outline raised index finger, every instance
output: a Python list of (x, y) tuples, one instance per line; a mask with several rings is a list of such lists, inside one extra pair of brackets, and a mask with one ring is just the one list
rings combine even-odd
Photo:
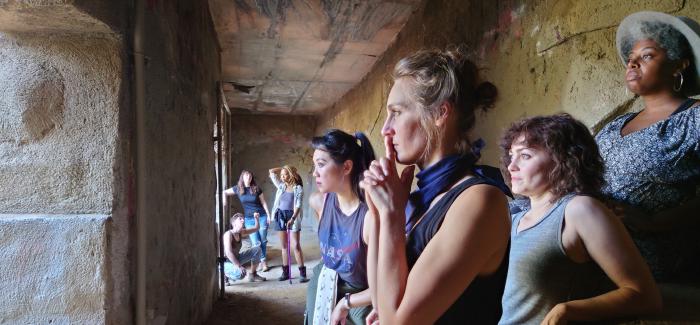
[(391, 161), (395, 160), (396, 156), (396, 154), (393, 145), (393, 138), (390, 136), (386, 136), (384, 137), (385, 151), (385, 155), (387, 159)]

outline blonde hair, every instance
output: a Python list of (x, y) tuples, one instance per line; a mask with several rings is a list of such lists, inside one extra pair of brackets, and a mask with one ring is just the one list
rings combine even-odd
[(287, 185), (302, 185), (302, 180), (295, 167), (289, 165), (285, 165), (281, 168), (285, 170), (286, 170), (292, 178), (292, 183), (287, 183)]
[(480, 108), (485, 111), (492, 107), (497, 95), (497, 88), (490, 82), (479, 82), (479, 75), (477, 66), (467, 58), (466, 52), (461, 46), (444, 50), (420, 50), (402, 59), (395, 65), (392, 75), (393, 80), (404, 78), (409, 81), (411, 88), (410, 98), (418, 105), (421, 127), (425, 132), (428, 140), (423, 155), (424, 159), (432, 150), (434, 146), (441, 141), (443, 133), (434, 123), (440, 116), (439, 106), (446, 101), (450, 102), (454, 107), (457, 114), (460, 139), (456, 145), (459, 153), (466, 153), (471, 147), (468, 136), (475, 123), (475, 111)]

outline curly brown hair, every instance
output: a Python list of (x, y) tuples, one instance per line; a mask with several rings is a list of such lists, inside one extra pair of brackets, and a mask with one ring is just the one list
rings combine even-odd
[(509, 152), (513, 143), (523, 137), (523, 143), (530, 147), (540, 148), (549, 154), (554, 163), (554, 168), (549, 172), (548, 179), (550, 189), (556, 200), (570, 193), (578, 193), (599, 197), (601, 188), (605, 182), (603, 177), (604, 169), (604, 164), (597, 145), (589, 130), (585, 125), (566, 113), (548, 116), (538, 116), (522, 119), (513, 123), (504, 134), (500, 143), (502, 151), (501, 164), (506, 178), (510, 183), (510, 174), (507, 168), (511, 161)]

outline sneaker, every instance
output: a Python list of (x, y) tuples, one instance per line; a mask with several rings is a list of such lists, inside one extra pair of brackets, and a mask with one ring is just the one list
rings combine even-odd
[(248, 282), (265, 281), (266, 281), (266, 278), (261, 276), (256, 273), (250, 273), (247, 278)]

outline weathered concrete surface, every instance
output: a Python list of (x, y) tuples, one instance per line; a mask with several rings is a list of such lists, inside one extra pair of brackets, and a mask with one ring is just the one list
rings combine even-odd
[[(272, 209), (275, 197), (276, 190), (268, 176), (268, 170), (273, 167), (279, 167), (286, 164), (294, 166), (303, 180), (305, 196), (303, 207), (304, 218), (302, 222), (303, 226), (316, 226), (316, 220), (311, 213), (308, 203), (308, 196), (314, 186), (314, 180), (311, 174), (313, 170), (311, 139), (314, 135), (316, 121), (314, 117), (304, 116), (262, 115), (248, 115), (232, 115), (232, 125), (231, 129), (232, 139), (232, 164), (231, 169), (232, 173), (231, 184), (237, 183), (241, 170), (245, 169), (249, 170), (255, 175), (257, 184), (262, 186), (269, 209)], [(234, 211), (242, 211), (239, 200), (234, 197), (229, 197), (228, 202)], [(269, 235), (275, 235), (273, 231), (269, 231)]]
[(108, 215), (13, 215), (1, 214), (0, 219), (0, 275), (0, 291), (3, 297), (0, 301), (0, 324), (98, 324), (106, 322), (108, 284), (108, 243), (110, 223)]
[(220, 0), (209, 0), (222, 49), (222, 67), (224, 80), (235, 81), (239, 85), (253, 87), (248, 93), (236, 90), (228, 85), (226, 91), (229, 106), (253, 111), (304, 114), (316, 113), (332, 104), (364, 77), (401, 28), (419, 0), (387, 1), (334, 0), (316, 1), (293, 0), (263, 1), (242, 0), (238, 1)]
[(146, 178), (147, 222), (147, 316), (152, 324), (198, 324), (204, 321), (211, 310), (217, 289), (216, 266), (217, 251), (215, 229), (215, 157), (212, 139), (218, 92), (216, 86), (220, 70), (219, 51), (206, 1), (156, 1), (146, 12), (145, 39), (146, 75), (146, 169), (144, 173)]
[(46, 37), (33, 35), (15, 36), (0, 34), (0, 153), (0, 183), (7, 184), (0, 193), (0, 211), (6, 213), (111, 213), (113, 197), (113, 169), (116, 147), (120, 89), (122, 85), (122, 69), (120, 42), (114, 36), (84, 37), (67, 35)]
[(391, 83), (389, 76), (394, 64), (404, 55), (421, 48), (444, 47), (449, 44), (465, 43), (472, 49), (474, 57), (484, 69), (482, 73), (484, 78), (495, 83), (500, 91), (500, 98), (494, 110), (479, 118), (473, 137), (482, 136), (488, 144), (484, 152), (484, 162), (497, 165), (498, 150), (497, 145), (500, 134), (507, 125), (519, 117), (565, 111), (582, 120), (592, 128), (598, 128), (604, 121), (625, 111), (639, 109), (639, 101), (625, 91), (623, 81), (623, 68), (616, 55), (614, 41), (615, 29), (620, 20), (630, 13), (642, 10), (656, 10), (700, 19), (700, 4), (692, 1), (672, 0), (606, 1), (547, 1), (537, 0), (485, 2), (477, 1), (426, 1), (409, 19), (393, 43), (360, 85), (354, 88), (331, 108), (320, 116), (317, 132), (329, 126), (335, 126), (350, 130), (364, 130), (371, 133), (371, 137), (378, 148), (383, 148), (379, 133), (386, 114), (384, 108)]
[[(13, 33), (73, 33), (77, 34), (94, 33), (111, 33), (112, 29), (104, 22), (94, 17), (93, 12), (106, 12), (102, 8), (110, 7), (110, 9), (118, 8), (123, 6), (110, 5), (100, 1), (92, 1), (92, 4), (86, 4), (87, 1), (63, 0), (1, 0), (0, 5), (0, 30)], [(115, 22), (121, 17), (115, 11), (111, 10), (112, 18), (108, 21)]]
[[(0, 313), (8, 323), (35, 323), (52, 321), (56, 323), (129, 323), (131, 316), (128, 251), (129, 247), (129, 224), (127, 212), (128, 160), (122, 156), (127, 149), (126, 141), (121, 139), (125, 133), (125, 110), (122, 96), (125, 82), (123, 39), (97, 20), (69, 5), (55, 3), (0, 2), (0, 167), (0, 213), (11, 213), (13, 217), (3, 219), (2, 240), (9, 241), (2, 249), (3, 270), (0, 275), (12, 298), (0, 307)], [(35, 267), (27, 272), (19, 261), (30, 261)], [(117, 8), (113, 21), (120, 21)], [(71, 229), (76, 231), (74, 238), (67, 234)], [(48, 252), (36, 245), (52, 248)], [(106, 7), (93, 2), (94, 7)], [(35, 240), (38, 233), (42, 241)]]

